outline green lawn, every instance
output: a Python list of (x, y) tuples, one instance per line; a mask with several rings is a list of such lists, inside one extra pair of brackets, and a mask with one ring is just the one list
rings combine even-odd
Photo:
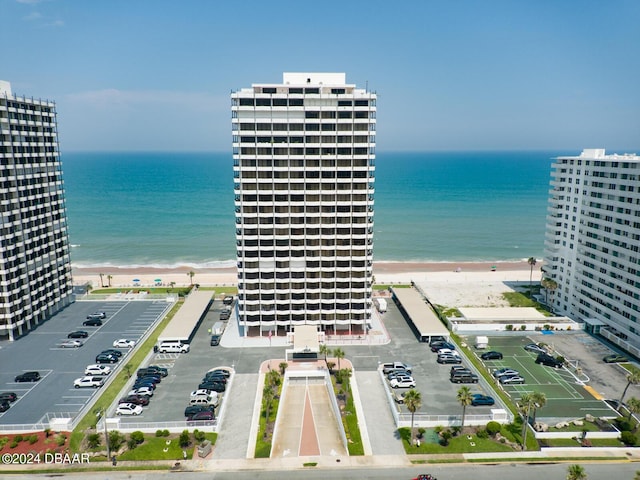
[[(167, 437), (156, 437), (151, 434), (145, 435), (145, 441), (132, 450), (128, 450), (116, 458), (122, 461), (139, 461), (162, 460), (183, 460), (183, 449), (179, 445), (178, 435), (174, 435), (175, 438), (168, 439)], [(192, 443), (185, 449), (187, 453), (187, 458), (191, 459), (197, 446), (196, 442), (192, 439)], [(206, 433), (206, 437), (214, 445), (217, 438), (217, 433)]]
[[(457, 454), (477, 452), (514, 452), (513, 448), (505, 444), (501, 443), (490, 437), (485, 439), (479, 438), (476, 434), (472, 435), (470, 440), (467, 435), (460, 435), (452, 437), (448, 445), (444, 446), (437, 443), (424, 441), (418, 446), (410, 443), (410, 428), (399, 428), (399, 431), (406, 454)], [(430, 438), (432, 434), (425, 437)]]

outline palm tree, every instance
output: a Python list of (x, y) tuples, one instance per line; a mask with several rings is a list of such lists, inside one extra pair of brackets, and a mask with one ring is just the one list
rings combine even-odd
[[(629, 412), (629, 420), (631, 420), (632, 415), (640, 413), (640, 399), (639, 399), (635, 397), (631, 397), (627, 402), (626, 406)], [(634, 430), (638, 428), (638, 427), (637, 423), (636, 426)]]
[(416, 390), (412, 388), (404, 395), (404, 403), (407, 409), (411, 413), (411, 417), (410, 444), (413, 439), (414, 421), (414, 416), (416, 411), (421, 408), (422, 404), (421, 394)]
[(113, 278), (113, 275), (109, 274), (108, 276), (107, 274), (108, 286), (109, 287), (111, 287), (111, 282)]
[(195, 276), (195, 272), (194, 271), (190, 271), (186, 274), (190, 277), (190, 283), (192, 287), (193, 285), (193, 277)]
[(328, 370), (330, 370), (329, 368), (327, 356), (331, 353), (331, 349), (327, 346), (329, 345), (322, 343), (319, 348), (319, 353), (324, 356), (324, 360)]
[(532, 408), (533, 410), (532, 415), (534, 423), (537, 414), (537, 410), (545, 406), (547, 401), (545, 393), (540, 392), (533, 392), (530, 394), (533, 400)]
[[(273, 401), (275, 398), (275, 393), (273, 385), (265, 385), (263, 392), (263, 400), (265, 408), (265, 416), (266, 424), (269, 424), (270, 411)], [(266, 438), (268, 429), (266, 427), (264, 434)]]
[(550, 278), (546, 277), (540, 282), (542, 286), (545, 290), (545, 300), (548, 307), (549, 305), (549, 292), (553, 293), (558, 287), (558, 285), (556, 281)]
[(333, 355), (338, 361), (338, 370), (340, 370), (341, 369), (340, 364), (340, 360), (344, 358), (345, 357), (345, 353), (341, 348), (337, 348), (333, 350)]
[(103, 273), (99, 273), (100, 281), (101, 288), (102, 287), (104, 287), (104, 283), (103, 278), (105, 274)]
[(572, 464), (568, 468), (567, 480), (586, 480), (587, 475), (583, 467), (577, 464)]
[(627, 384), (620, 398), (619, 403), (618, 410), (621, 408), (623, 401), (628, 389), (632, 384), (636, 385), (640, 383), (640, 369), (632, 365), (629, 368), (629, 372), (626, 377), (627, 381)]
[(523, 423), (522, 438), (522, 447), (523, 451), (526, 450), (526, 438), (532, 407), (534, 410), (539, 406), (535, 403), (537, 398), (541, 398), (546, 404), (546, 397), (542, 394), (535, 392), (523, 394), (518, 404), (518, 408), (520, 412), (524, 419)]
[(530, 298), (532, 295), (532, 277), (533, 267), (536, 265), (537, 261), (535, 257), (529, 257), (527, 261), (530, 266), (530, 277), (529, 290)]
[(170, 286), (172, 290), (175, 286), (176, 282), (172, 281), (171, 280), (170, 285)]
[(457, 395), (457, 400), (461, 405), (463, 409), (462, 414), (461, 429), (464, 427), (464, 423), (466, 411), (467, 406), (471, 405), (472, 401), (472, 396), (469, 387), (463, 386), (458, 390)]

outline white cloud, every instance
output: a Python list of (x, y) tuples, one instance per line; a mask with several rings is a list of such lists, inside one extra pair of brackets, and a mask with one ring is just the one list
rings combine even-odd
[(39, 12), (34, 11), (28, 15), (23, 17), (24, 20), (31, 21), (37, 20), (43, 17), (42, 16)]
[(33, 5), (40, 3), (45, 0), (16, 0), (17, 2), (17, 3)]
[(56, 27), (60, 27), (64, 26), (64, 21), (60, 20), (54, 20), (56, 21), (49, 22), (45, 24), (45, 26)]

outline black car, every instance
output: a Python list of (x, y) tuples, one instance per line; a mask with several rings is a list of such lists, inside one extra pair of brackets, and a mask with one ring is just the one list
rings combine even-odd
[(83, 326), (94, 326), (99, 327), (97, 326), (102, 326), (103, 323), (101, 319), (99, 318), (93, 318), (83, 322)]
[(135, 382), (133, 386), (134, 389), (145, 386), (149, 386), (155, 389), (158, 383), (157, 379), (153, 377), (139, 377)]
[(87, 338), (88, 336), (88, 332), (84, 331), (74, 331), (70, 333), (69, 333), (67, 337), (67, 338), (72, 339), (83, 338)]
[(29, 372), (25, 372), (15, 377), (14, 381), (17, 382), (36, 382), (40, 380), (41, 378), (39, 372), (35, 371), (31, 371)]
[(431, 346), (431, 350), (432, 352), (436, 352), (441, 349), (446, 349), (455, 350), (456, 346), (448, 342), (443, 341), (441, 342), (434, 342)]
[(168, 376), (168, 369), (163, 367), (152, 365), (149, 366), (145, 368), (152, 373), (157, 373), (164, 377)]
[(499, 360), (503, 359), (503, 355), (501, 352), (495, 351), (489, 351), (481, 354), (481, 356), (480, 356), (482, 360)]
[(0, 402), (6, 402), (4, 401), (13, 402), (17, 400), (17, 394), (13, 392), (4, 392), (0, 393)]
[(228, 370), (221, 368), (216, 368), (216, 369), (206, 372), (205, 376), (208, 375), (218, 375), (226, 377), (224, 378), (229, 378), (231, 374)]
[(96, 355), (95, 362), (99, 364), (106, 363), (114, 364), (113, 363), (118, 363), (118, 357), (109, 354), (103, 353)]
[(230, 311), (225, 311), (227, 310), (220, 312), (220, 316), (219, 318), (221, 321), (225, 321), (229, 319), (230, 317)]
[(481, 394), (473, 394), (472, 397), (471, 405), (474, 406), (479, 406), (484, 405), (491, 406), (495, 404), (495, 401), (493, 397)]
[(210, 411), (206, 411), (198, 412), (189, 417), (187, 417), (187, 421), (210, 421), (215, 420), (215, 416), (214, 412), (209, 410)]
[(152, 381), (156, 384), (161, 383), (161, 376), (157, 374), (146, 374), (148, 375), (140, 376), (136, 379), (136, 383), (140, 381)]
[(10, 408), (10, 403), (7, 401), (3, 402), (0, 402), (0, 413), (5, 412)]
[(190, 405), (188, 406), (187, 406), (184, 412), (184, 416), (188, 418), (195, 414), (199, 412), (210, 411), (214, 411), (215, 406), (211, 405)]
[(158, 368), (148, 367), (138, 369), (137, 373), (137, 377), (154, 376), (163, 377), (167, 377), (168, 373), (167, 369), (161, 368), (163, 369)]
[(225, 384), (220, 382), (201, 382), (203, 383), (199, 384), (198, 389), (205, 389), (213, 391), (220, 393), (225, 392), (226, 388)]
[(123, 356), (123, 352), (119, 350), (115, 349), (107, 349), (103, 351), (102, 350), (101, 354), (111, 355), (114, 356), (119, 359), (120, 358)]
[(221, 336), (219, 335), (212, 335), (211, 338), (210, 342), (210, 346), (217, 346), (219, 345)]
[(550, 355), (541, 353), (537, 357), (535, 361), (536, 364), (541, 364), (555, 368), (560, 368), (563, 366), (563, 362), (557, 359)]
[(147, 406), (149, 403), (149, 399), (147, 396), (141, 395), (129, 395), (125, 397), (124, 397), (119, 400), (119, 403), (131, 403), (136, 405)]
[(225, 296), (223, 299), (223, 304), (225, 305), (229, 305), (233, 304), (234, 300), (234, 297), (232, 296)]
[(202, 382), (216, 382), (224, 384), (226, 384), (228, 380), (227, 378), (221, 375), (205, 375), (205, 376), (202, 380)]

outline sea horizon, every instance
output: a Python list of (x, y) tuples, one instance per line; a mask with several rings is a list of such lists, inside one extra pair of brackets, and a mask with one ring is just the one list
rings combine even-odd
[[(72, 266), (78, 268), (226, 268), (236, 265), (233, 193), (233, 162), (231, 152), (64, 152), (62, 157), (67, 206)], [(532, 151), (378, 152), (376, 158), (374, 237), (374, 262), (444, 262), (519, 262), (531, 257), (541, 259), (543, 254), (551, 159), (566, 152), (536, 150)]]

